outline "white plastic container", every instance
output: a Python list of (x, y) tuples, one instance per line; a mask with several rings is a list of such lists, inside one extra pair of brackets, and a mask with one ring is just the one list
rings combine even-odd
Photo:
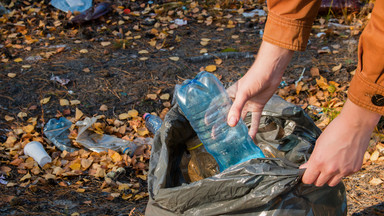
[(48, 155), (43, 146), (40, 142), (34, 141), (33, 141), (29, 143), (24, 147), (24, 154), (31, 157), (42, 167), (46, 164), (51, 162), (52, 160), (50, 156)]

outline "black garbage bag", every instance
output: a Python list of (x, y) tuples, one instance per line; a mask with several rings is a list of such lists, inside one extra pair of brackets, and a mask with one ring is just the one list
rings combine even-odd
[[(273, 96), (264, 108), (259, 131), (255, 141), (269, 158), (255, 159), (233, 166), (214, 176), (190, 183), (184, 179), (179, 164), (186, 149), (185, 142), (196, 135), (194, 131), (180, 109), (177, 104), (169, 111), (160, 130), (155, 135), (150, 162), (150, 166), (148, 174), (149, 200), (146, 210), (146, 215), (166, 216), (173, 215), (262, 215), (330, 215), (334, 216), (341, 215), (346, 215), (347, 209), (345, 188), (342, 182), (334, 187), (325, 186), (319, 187), (303, 184), (300, 179), (303, 173), (298, 167), (308, 159), (313, 149), (316, 139), (321, 132), (306, 113), (299, 107), (287, 102), (278, 96)], [(249, 117), (244, 120), (249, 124)]]

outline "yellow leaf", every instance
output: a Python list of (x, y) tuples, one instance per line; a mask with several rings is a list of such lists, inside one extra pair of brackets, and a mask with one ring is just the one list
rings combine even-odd
[(147, 94), (147, 98), (154, 100), (158, 97), (157, 96), (156, 94)]
[(82, 165), (78, 162), (76, 162), (72, 164), (69, 166), (72, 170), (80, 170), (81, 166)]
[(222, 64), (223, 60), (222, 62), (222, 59), (218, 58), (216, 60), (215, 58), (215, 63), (218, 65)]
[(129, 117), (137, 117), (138, 115), (138, 111), (134, 109), (130, 110), (128, 112)]
[(119, 153), (115, 152), (111, 157), (111, 158), (114, 163), (119, 162), (122, 160), (122, 157)]
[(93, 161), (94, 160), (83, 158), (81, 161), (81, 165), (84, 171), (85, 170), (86, 170), (92, 165)]
[(77, 108), (76, 107), (75, 118), (77, 120), (78, 120), (83, 116), (83, 112)]
[(169, 57), (170, 60), (177, 61), (179, 60), (179, 57)]
[(8, 73), (8, 75), (7, 73), (8, 77), (12, 78), (16, 77), (16, 73)]
[(137, 132), (139, 135), (140, 136), (144, 136), (148, 134), (149, 134), (149, 132), (147, 128), (139, 128), (138, 127)]
[(23, 176), (20, 180), (21, 182), (27, 179), (30, 179), (31, 177), (30, 173), (27, 173), (27, 174)]
[(76, 192), (81, 193), (85, 192), (85, 189), (81, 188), (78, 188), (76, 191)]
[(23, 129), (26, 133), (30, 133), (33, 132), (35, 127), (34, 126), (29, 124), (29, 125), (23, 127)]
[(105, 47), (106, 46), (108, 46), (112, 43), (110, 42), (101, 42), (101, 45)]
[(46, 104), (50, 101), (51, 97), (46, 97), (48, 98), (44, 98), (41, 100), (40, 101), (41, 104)]
[(14, 59), (14, 62), (22, 62), (24, 60), (21, 58), (18, 58)]
[(128, 119), (129, 117), (128, 113), (123, 113), (119, 115), (119, 119), (122, 120)]
[(296, 90), (296, 94), (299, 94), (302, 89), (302, 88), (304, 84), (302, 81), (301, 81), (297, 83)]
[(145, 181), (147, 180), (147, 175), (135, 175)]
[(69, 101), (66, 99), (60, 99), (59, 102), (61, 106), (65, 106), (69, 105)]
[(131, 188), (131, 185), (127, 184), (120, 184), (118, 188), (119, 191), (127, 190)]
[(86, 54), (84, 53), (88, 53), (88, 50), (86, 49), (81, 49), (80, 52), (81, 53)]
[(216, 65), (209, 65), (205, 67), (205, 70), (208, 72), (212, 72), (216, 71), (217, 68)]
[(4, 119), (7, 121), (12, 121), (15, 119), (13, 117), (6, 115), (5, 114)]
[(20, 118), (27, 117), (27, 113), (23, 112), (19, 112), (17, 116)]
[(137, 53), (142, 54), (147, 54), (150, 53), (146, 50), (141, 50)]
[(327, 80), (323, 77), (321, 75), (319, 79), (316, 79), (316, 82), (318, 86), (324, 90), (327, 90), (329, 85), (328, 86)]
[(132, 198), (133, 194), (123, 194), (122, 197), (122, 199), (127, 200), (131, 198)]
[(332, 70), (334, 72), (335, 72), (341, 69), (342, 65), (342, 63), (341, 63), (338, 65), (333, 67)]
[(72, 105), (77, 105), (81, 103), (79, 100), (71, 100), (70, 103)]
[(162, 100), (169, 100), (170, 96), (171, 95), (167, 93), (160, 96), (161, 101)]

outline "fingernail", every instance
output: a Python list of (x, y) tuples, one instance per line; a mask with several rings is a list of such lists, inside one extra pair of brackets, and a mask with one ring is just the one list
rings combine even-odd
[(233, 126), (231, 127), (235, 126), (236, 122), (236, 118), (233, 116), (230, 117), (228, 122), (229, 126)]

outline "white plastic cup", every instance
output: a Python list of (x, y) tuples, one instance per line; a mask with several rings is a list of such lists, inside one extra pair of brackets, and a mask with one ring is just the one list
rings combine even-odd
[(24, 154), (31, 157), (42, 167), (46, 164), (51, 162), (52, 160), (50, 156), (48, 155), (43, 146), (40, 142), (34, 141), (33, 141), (29, 143), (24, 147)]

